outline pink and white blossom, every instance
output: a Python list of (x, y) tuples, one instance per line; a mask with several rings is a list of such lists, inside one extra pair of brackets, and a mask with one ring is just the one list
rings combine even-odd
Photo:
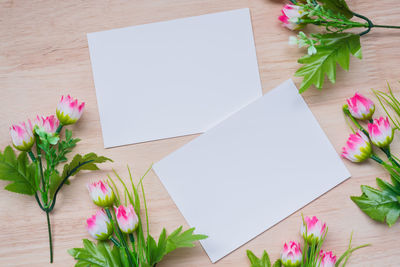
[(283, 250), (281, 254), (281, 258), (282, 264), (286, 267), (296, 267), (300, 266), (302, 258), (302, 253), (300, 245), (300, 243), (292, 241), (288, 242), (290, 243), (285, 243), (284, 246)]
[(282, 14), (279, 18), (283, 25), (284, 26), (292, 30), (296, 30), (300, 29), (303, 25), (300, 22), (300, 18), (304, 15), (304, 11), (302, 7), (290, 4), (286, 4), (281, 11), (283, 13)]
[(336, 261), (336, 257), (331, 251), (329, 252), (325, 252), (322, 250), (321, 249), (317, 263), (317, 266), (322, 267), (335, 267)]
[(57, 116), (59, 120), (62, 125), (67, 125), (76, 123), (82, 115), (85, 104), (84, 102), (78, 104), (78, 100), (73, 98), (69, 95), (66, 96), (62, 96), (57, 106), (56, 113)]
[(34, 143), (33, 127), (31, 122), (32, 121), (28, 120), (28, 123), (22, 122), (18, 124), (12, 125), (10, 128), (10, 133), (14, 147), (19, 150), (22, 151), (29, 151), (32, 147)]
[(350, 135), (346, 144), (347, 145), (342, 148), (342, 157), (343, 157), (353, 162), (361, 162), (367, 159), (371, 156), (372, 150), (370, 142), (368, 138), (365, 134), (360, 131), (358, 131), (354, 134), (350, 134)]
[(388, 117), (384, 118), (385, 117), (380, 117), (379, 119), (375, 119), (373, 122), (368, 124), (368, 130), (372, 143), (377, 146), (382, 148), (386, 147), (392, 142), (394, 135), (394, 130), (390, 125)]
[(107, 240), (113, 232), (112, 225), (104, 210), (103, 211), (102, 209), (97, 211), (95, 215), (94, 215), (88, 219), (87, 220), (87, 229), (89, 233), (94, 239), (101, 240)]
[(53, 134), (55, 133), (60, 123), (58, 119), (53, 115), (45, 117), (46, 116), (37, 116), (34, 121), (34, 127), (36, 126), (41, 130), (45, 131), (46, 133)]
[(314, 243), (313, 242), (317, 243), (321, 241), (324, 236), (326, 232), (326, 224), (321, 222), (315, 215), (311, 218), (307, 216), (306, 216), (301, 227), (301, 234), (306, 242), (310, 244)]
[(114, 193), (112, 189), (108, 184), (107, 182), (99, 181), (88, 184), (87, 187), (90, 195), (93, 201), (97, 206), (104, 207), (108, 207), (112, 206), (115, 199), (115, 197)]
[(372, 100), (369, 99), (358, 93), (355, 93), (355, 95), (347, 100), (349, 110), (352, 116), (357, 119), (363, 120), (367, 120), (371, 119), (373, 114), (375, 110), (375, 106)]
[(125, 206), (121, 204), (118, 208), (114, 208), (115, 210), (117, 220), (118, 224), (119, 227), (122, 232), (127, 234), (132, 233), (135, 231), (138, 225), (139, 220), (137, 215), (132, 205)]

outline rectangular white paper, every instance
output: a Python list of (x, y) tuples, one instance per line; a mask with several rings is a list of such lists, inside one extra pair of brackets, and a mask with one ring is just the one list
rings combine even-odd
[(154, 165), (154, 169), (157, 174), (190, 226), (196, 227), (196, 233), (208, 234), (209, 238), (200, 242), (213, 263), (274, 225), (351, 176), (291, 80), (288, 80), (262, 97)]
[(105, 148), (203, 132), (261, 96), (262, 94), (249, 9), (242, 9), (181, 19), (92, 33), (87, 35)]

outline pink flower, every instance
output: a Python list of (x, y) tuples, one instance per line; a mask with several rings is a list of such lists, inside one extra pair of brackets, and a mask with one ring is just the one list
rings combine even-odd
[(53, 115), (45, 117), (43, 116), (37, 116), (34, 121), (34, 126), (40, 127), (39, 128), (39, 129), (45, 132), (50, 134), (54, 134), (56, 131), (59, 125), (59, 122), (57, 118)]
[(317, 264), (317, 266), (322, 267), (335, 267), (336, 261), (336, 256), (331, 252), (324, 252), (322, 249), (320, 252), (319, 258)]
[(113, 232), (112, 225), (104, 210), (100, 209), (102, 210), (97, 211), (97, 213), (87, 220), (87, 229), (89, 233), (94, 239), (101, 240), (107, 240), (112, 233)]
[(285, 243), (284, 246), (281, 256), (282, 264), (286, 267), (295, 267), (300, 266), (302, 259), (302, 253), (301, 249), (300, 244), (290, 240), (289, 244)]
[(343, 157), (353, 162), (361, 162), (365, 160), (371, 156), (372, 150), (371, 145), (367, 136), (360, 131), (358, 131), (354, 134), (350, 134), (350, 135), (345, 147), (342, 148), (342, 157)]
[(392, 142), (394, 135), (394, 130), (390, 125), (388, 117), (385, 118), (381, 117), (379, 119), (375, 119), (373, 123), (369, 123), (368, 126), (368, 130), (370, 137), (371, 140), (373, 144), (381, 148), (386, 147)]
[(85, 104), (84, 102), (83, 102), (79, 104), (77, 99), (73, 99), (70, 95), (65, 96), (62, 96), (57, 106), (56, 113), (58, 118), (62, 125), (67, 125), (76, 123), (82, 115)]
[(356, 93), (355, 94), (355, 95), (347, 100), (349, 110), (352, 116), (357, 119), (363, 120), (367, 120), (371, 119), (373, 114), (375, 110), (375, 106), (373, 102), (369, 99), (360, 94)]
[(324, 236), (326, 232), (326, 224), (321, 222), (315, 215), (311, 218), (307, 216), (306, 216), (301, 227), (301, 234), (306, 242), (310, 244), (314, 243), (313, 242), (317, 243), (321, 241), (321, 240)]
[(304, 12), (302, 7), (294, 5), (288, 4), (286, 4), (281, 11), (282, 13), (281, 17), (279, 15), (279, 20), (284, 24), (282, 25), (292, 30), (297, 30), (301, 28), (303, 26), (300, 22), (300, 18), (302, 17)]
[(115, 210), (117, 220), (118, 224), (119, 227), (122, 232), (127, 234), (131, 233), (135, 231), (138, 225), (138, 217), (136, 214), (132, 205), (128, 205), (127, 207), (121, 205), (117, 208), (114, 208)]
[(10, 126), (10, 133), (14, 147), (19, 150), (22, 151), (29, 151), (32, 147), (34, 143), (33, 127), (31, 122), (32, 121), (28, 120), (28, 123), (22, 122), (18, 124)]
[(95, 204), (101, 207), (108, 207), (112, 206), (115, 199), (115, 196), (113, 191), (106, 181), (104, 182), (100, 180), (100, 181), (95, 182), (87, 185), (88, 190), (90, 195), (92, 199)]

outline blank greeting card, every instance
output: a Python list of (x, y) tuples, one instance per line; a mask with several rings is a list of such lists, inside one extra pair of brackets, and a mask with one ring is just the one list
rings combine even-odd
[(249, 8), (162, 22), (92, 33), (88, 34), (89, 48), (105, 148), (110, 147), (185, 135), (203, 132), (262, 95)]
[(197, 232), (208, 235), (208, 239), (200, 241), (213, 263), (247, 242), (351, 176), (291, 80), (288, 80), (276, 88), (154, 165), (154, 169), (157, 174), (190, 226), (195, 227)]

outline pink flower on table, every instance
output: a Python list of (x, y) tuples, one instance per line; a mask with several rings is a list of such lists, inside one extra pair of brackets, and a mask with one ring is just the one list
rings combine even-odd
[(135, 212), (133, 206), (131, 205), (125, 206), (121, 205), (117, 208), (114, 208), (115, 210), (117, 221), (119, 227), (122, 232), (127, 234), (132, 233), (135, 231), (138, 226), (138, 221), (139, 223), (138, 217)]
[(93, 201), (97, 206), (104, 207), (108, 207), (112, 206), (115, 199), (115, 197), (114, 193), (112, 189), (108, 184), (107, 182), (99, 181), (88, 184), (87, 187), (90, 195)]
[(296, 267), (300, 266), (302, 259), (302, 253), (301, 249), (300, 244), (293, 241), (291, 241), (287, 244), (286, 242), (284, 245), (283, 252), (282, 250), (281, 256), (282, 264), (286, 267)]
[(101, 240), (107, 240), (113, 232), (112, 225), (104, 210), (98, 210), (97, 213), (88, 219), (87, 220), (87, 229), (89, 233), (94, 239)]
[(317, 243), (321, 241), (321, 240), (324, 236), (326, 232), (326, 224), (321, 222), (315, 215), (311, 218), (307, 216), (306, 216), (301, 227), (301, 234), (306, 242), (310, 244), (314, 243), (313, 242)]
[(60, 123), (58, 119), (53, 115), (45, 117), (46, 116), (37, 116), (34, 121), (34, 126), (36, 126), (41, 130), (49, 134), (54, 134), (56, 131)]
[(320, 252), (319, 258), (317, 262), (317, 266), (322, 267), (335, 267), (336, 261), (336, 257), (331, 251), (329, 252), (324, 252), (322, 249)]
[(355, 93), (355, 95), (347, 100), (349, 110), (352, 116), (357, 119), (363, 120), (367, 120), (371, 119), (373, 114), (375, 110), (375, 106), (372, 100), (369, 99), (358, 93)]
[(19, 150), (22, 151), (29, 151), (32, 147), (34, 143), (33, 127), (31, 122), (32, 121), (28, 120), (28, 123), (22, 122), (18, 124), (12, 125), (10, 128), (10, 133), (14, 147)]
[(302, 17), (304, 12), (302, 7), (294, 5), (288, 4), (286, 4), (281, 11), (282, 13), (281, 17), (279, 15), (279, 20), (284, 24), (282, 25), (292, 30), (297, 30), (301, 28), (303, 26), (300, 22), (300, 18)]
[(76, 123), (82, 115), (85, 104), (84, 102), (78, 104), (78, 100), (73, 98), (69, 95), (65, 96), (62, 96), (57, 106), (56, 113), (57, 116), (62, 125), (67, 125)]
[(342, 157), (343, 157), (353, 162), (361, 162), (367, 159), (371, 156), (372, 150), (371, 145), (368, 138), (365, 134), (360, 131), (358, 131), (354, 134), (350, 134), (350, 135), (345, 147), (342, 148)]
[(388, 117), (384, 118), (385, 117), (380, 117), (379, 119), (375, 119), (373, 123), (369, 123), (368, 126), (368, 130), (372, 143), (377, 146), (383, 148), (388, 146), (392, 142), (394, 135), (394, 130), (390, 125)]

